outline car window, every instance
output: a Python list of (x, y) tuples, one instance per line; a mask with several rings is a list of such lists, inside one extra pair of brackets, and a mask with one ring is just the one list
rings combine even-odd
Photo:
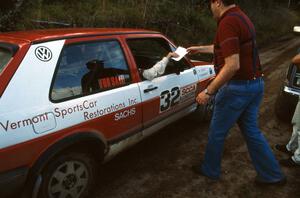
[(12, 57), (14, 55), (8, 50), (0, 48), (0, 74), (4, 68)]
[(75, 98), (83, 95), (87, 95), (127, 85), (131, 80), (127, 63), (120, 45), (118, 41), (103, 41), (101, 42), (93, 42), (69, 45), (64, 48), (61, 55), (57, 70), (56, 70), (50, 96), (52, 100), (56, 101), (61, 100), (65, 100), (71, 98)]
[[(152, 67), (153, 66), (171, 51), (175, 51), (175, 48), (166, 41), (165, 39), (161, 38), (135, 38), (133, 39), (129, 39), (128, 38), (127, 43), (135, 59), (136, 64), (138, 68), (144, 69), (148, 69)], [(179, 66), (184, 68), (182, 69), (186, 69), (190, 68), (190, 65), (184, 58), (180, 60), (182, 61), (177, 62), (171, 59), (168, 64), (166, 70), (164, 74), (165, 75), (172, 73), (175, 73)]]

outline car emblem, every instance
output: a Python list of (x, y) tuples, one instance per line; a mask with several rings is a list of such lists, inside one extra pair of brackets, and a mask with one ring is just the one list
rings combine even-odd
[(35, 53), (36, 57), (40, 60), (46, 62), (50, 61), (52, 58), (52, 53), (50, 49), (46, 47), (42, 46), (41, 46), (37, 48), (36, 47)]

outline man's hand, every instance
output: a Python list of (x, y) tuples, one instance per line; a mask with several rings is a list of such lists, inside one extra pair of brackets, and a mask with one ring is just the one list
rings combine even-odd
[(200, 92), (196, 98), (196, 100), (199, 104), (203, 105), (206, 105), (208, 102), (210, 98), (210, 96), (203, 91), (201, 93)]
[(188, 54), (194, 54), (199, 53), (199, 50), (201, 46), (192, 46), (188, 48), (187, 49)]

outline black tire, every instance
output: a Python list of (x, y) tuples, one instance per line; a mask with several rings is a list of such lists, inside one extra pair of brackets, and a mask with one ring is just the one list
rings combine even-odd
[(275, 113), (277, 118), (282, 121), (290, 123), (292, 119), (295, 109), (296, 106), (298, 101), (298, 97), (294, 95), (289, 94), (284, 91), (284, 86), (282, 86), (276, 99), (275, 106)]
[(90, 155), (83, 153), (79, 153), (71, 152), (59, 156), (52, 160), (46, 167), (42, 172), (42, 182), (41, 187), (39, 193), (39, 198), (83, 198), (88, 197), (95, 183), (95, 178), (97, 174), (96, 167), (96, 162)]

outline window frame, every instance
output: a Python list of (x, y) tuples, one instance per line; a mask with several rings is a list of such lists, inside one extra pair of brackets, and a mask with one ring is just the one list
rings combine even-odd
[(16, 45), (10, 43), (0, 42), (0, 49), (5, 50), (10, 53), (10, 57), (9, 59), (6, 63), (6, 64), (3, 65), (2, 69), (0, 69), (0, 73), (1, 75), (7, 66), (11, 61), (12, 60), (19, 49), (20, 48)]
[[(53, 103), (60, 103), (75, 99), (84, 97), (101, 93), (107, 91), (120, 88), (125, 87), (133, 83), (132, 73), (131, 72), (131, 68), (129, 64), (128, 58), (122, 46), (121, 41), (117, 38), (98, 39), (100, 38), (97, 39), (93, 39), (85, 41), (80, 41), (68, 43), (67, 44), (67, 40), (66, 43), (63, 47), (60, 53), (59, 58), (56, 64), (54, 73), (53, 73), (50, 87), (48, 96), (50, 101)], [(81, 94), (75, 96), (67, 97), (60, 99), (56, 100), (52, 98), (52, 93), (54, 86), (55, 78), (57, 75), (62, 58), (62, 54), (65, 49), (70, 46), (74, 46), (79, 45), (91, 43), (96, 43), (111, 42), (109, 41), (113, 41), (117, 42), (120, 48), (123, 55), (124, 60), (127, 66), (129, 78), (130, 82), (127, 83), (123, 85), (114, 87), (112, 88), (108, 88), (96, 91), (86, 94), (81, 93)]]
[[(177, 47), (176, 45), (175, 45), (163, 36), (162, 35), (158, 36), (157, 35), (153, 36), (143, 35), (144, 36), (132, 37), (131, 36), (126, 38), (125, 37), (126, 45), (127, 45), (133, 59), (137, 70), (139, 70), (139, 66), (138, 66), (133, 53), (130, 47), (129, 41), (132, 40), (155, 39), (160, 39), (166, 42), (174, 53)], [(183, 57), (185, 60), (189, 68), (187, 69), (190, 69), (194, 67), (191, 63), (189, 59), (185, 57)], [(139, 73), (140, 81), (146, 81), (146, 78), (145, 80), (140, 72)], [(166, 74), (164, 74), (158, 77), (166, 76), (170, 75), (170, 73)]]
[(0, 47), (1, 54), (3, 51), (3, 54), (7, 56), (8, 60), (7, 58), (7, 61), (3, 62), (3, 64), (0, 64), (0, 74), (1, 74), (12, 59), (13, 58), (13, 54), (10, 50), (6, 48), (2, 48)]

